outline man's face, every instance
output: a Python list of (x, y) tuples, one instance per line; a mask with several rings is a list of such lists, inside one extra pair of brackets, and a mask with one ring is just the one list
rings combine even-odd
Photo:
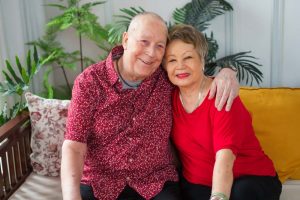
[(139, 19), (133, 31), (131, 30), (123, 34), (123, 45), (124, 49), (123, 64), (131, 73), (131, 76), (137, 79), (142, 80), (148, 77), (154, 73), (160, 65), (164, 54), (167, 40), (167, 32), (165, 25), (160, 21), (154, 18), (148, 17), (143, 17)]

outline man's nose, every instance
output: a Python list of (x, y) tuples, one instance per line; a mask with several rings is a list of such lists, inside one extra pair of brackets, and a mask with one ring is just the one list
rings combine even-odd
[(146, 51), (147, 55), (151, 56), (149, 57), (154, 57), (156, 53), (156, 51), (155, 46), (149, 45), (151, 46), (148, 46)]

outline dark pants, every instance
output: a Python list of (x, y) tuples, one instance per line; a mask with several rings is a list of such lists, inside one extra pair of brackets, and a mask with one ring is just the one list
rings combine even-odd
[[(231, 192), (230, 200), (279, 200), (282, 188), (282, 185), (277, 176), (273, 177), (267, 176), (244, 176), (234, 180)], [(182, 194), (185, 200), (209, 200), (211, 193), (211, 187), (191, 183), (182, 177), (181, 182)]]
[[(180, 192), (179, 183), (169, 181), (165, 183), (163, 188), (161, 192), (155, 196), (152, 200), (180, 200)], [(126, 186), (117, 199), (118, 200), (144, 200), (144, 198), (138, 194), (135, 190), (128, 186)], [(98, 200), (94, 197), (92, 187), (88, 185), (86, 185), (80, 184), (80, 189), (82, 200)]]

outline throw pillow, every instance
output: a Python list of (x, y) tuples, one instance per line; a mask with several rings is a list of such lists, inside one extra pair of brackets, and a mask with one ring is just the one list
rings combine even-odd
[(68, 100), (45, 99), (30, 93), (26, 93), (25, 96), (30, 114), (31, 124), (32, 128), (31, 143), (32, 153), (30, 157), (34, 172), (41, 175), (52, 176), (59, 176), (61, 160), (61, 149), (64, 138), (64, 134), (66, 125), (66, 121), (68, 108), (70, 101)]
[(283, 183), (287, 179), (300, 179), (300, 153), (299, 149), (300, 133), (300, 123), (300, 88), (241, 88), (240, 92), (240, 96), (245, 105), (252, 115), (253, 125), (256, 134), (265, 152), (273, 161), (280, 179)]

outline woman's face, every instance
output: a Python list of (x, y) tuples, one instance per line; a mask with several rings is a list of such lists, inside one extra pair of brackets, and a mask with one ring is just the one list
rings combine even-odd
[(193, 45), (184, 42), (178, 39), (171, 41), (168, 45), (166, 49), (164, 66), (168, 74), (168, 76), (171, 82), (179, 87), (187, 87), (192, 86), (199, 83), (203, 75), (203, 71), (202, 71), (204, 64), (200, 58), (200, 57)]

